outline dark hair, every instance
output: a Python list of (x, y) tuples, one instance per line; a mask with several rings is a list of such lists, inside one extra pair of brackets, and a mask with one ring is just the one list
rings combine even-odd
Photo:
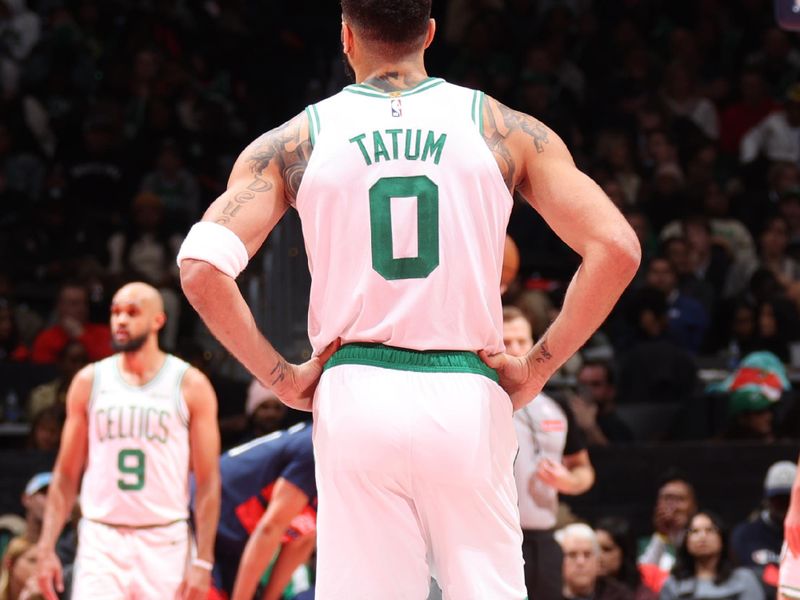
[(611, 517), (604, 517), (597, 521), (594, 527), (595, 531), (602, 530), (608, 533), (615, 545), (621, 549), (622, 559), (619, 572), (610, 576), (622, 582), (635, 591), (641, 583), (641, 577), (636, 562), (636, 551), (635, 540), (631, 530), (630, 524), (624, 517)]
[(683, 483), (687, 486), (694, 497), (696, 497), (695, 489), (689, 478), (688, 474), (676, 467), (670, 467), (661, 473), (656, 482), (656, 491), (657, 493), (666, 485), (675, 481)]
[[(721, 542), (720, 554), (716, 569), (714, 581), (717, 585), (726, 581), (732, 574), (734, 567), (729, 554), (728, 529), (723, 520), (716, 513), (706, 510), (699, 510), (689, 519), (689, 525), (699, 515), (704, 515), (709, 518), (719, 534)], [(677, 580), (691, 579), (695, 577), (695, 562), (694, 557), (688, 553), (688, 531), (676, 553), (676, 558), (671, 574)]]
[(431, 0), (341, 0), (341, 4), (343, 16), (369, 40), (396, 47), (399, 51), (409, 51), (419, 44), (426, 33), (431, 13)]

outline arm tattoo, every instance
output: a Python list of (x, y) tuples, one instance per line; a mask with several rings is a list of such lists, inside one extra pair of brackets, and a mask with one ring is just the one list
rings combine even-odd
[(368, 85), (386, 93), (401, 91), (411, 88), (419, 84), (425, 78), (418, 75), (413, 75), (405, 74), (401, 75), (395, 71), (390, 71), (370, 78), (362, 82), (364, 85)]
[(537, 363), (544, 363), (554, 358), (548, 348), (546, 336), (542, 341), (540, 348), (541, 355), (536, 357), (535, 359)]
[(287, 366), (286, 362), (282, 359), (280, 359), (270, 373), (273, 377), (270, 385), (275, 385), (279, 382), (284, 381), (286, 374)]
[(530, 138), (537, 152), (541, 153), (545, 151), (545, 145), (549, 143), (549, 129), (539, 121), (525, 114), (511, 109), (488, 97), (484, 107), (484, 137), (487, 144), (494, 155), (505, 182), (511, 192), (519, 184), (517, 164), (515, 158), (508, 145), (508, 138), (513, 132), (518, 131)]
[(281, 126), (266, 133), (253, 143), (251, 153), (247, 158), (255, 179), (252, 184), (259, 188), (252, 191), (267, 191), (272, 184), (261, 179), (261, 175), (267, 167), (276, 161), (285, 185), (285, 194), (290, 203), (294, 204), (298, 190), (311, 154), (312, 148), (308, 135), (303, 135), (304, 129), (305, 115), (301, 114)]
[(256, 193), (269, 191), (273, 186), (270, 182), (263, 179), (259, 174), (255, 174), (252, 182), (247, 186), (245, 190), (239, 192), (234, 196), (233, 200), (229, 200), (223, 210), (223, 214), (215, 220), (216, 223), (224, 225), (230, 222), (244, 205), (254, 198)]

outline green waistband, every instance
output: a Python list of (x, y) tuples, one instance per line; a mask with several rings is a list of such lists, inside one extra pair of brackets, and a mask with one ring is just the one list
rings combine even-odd
[(325, 370), (342, 364), (358, 364), (405, 371), (451, 373), (470, 373), (482, 375), (496, 382), (500, 381), (497, 373), (483, 362), (475, 353), (467, 351), (443, 351), (437, 350), (419, 351), (368, 343), (352, 343), (343, 346), (333, 354), (324, 367)]

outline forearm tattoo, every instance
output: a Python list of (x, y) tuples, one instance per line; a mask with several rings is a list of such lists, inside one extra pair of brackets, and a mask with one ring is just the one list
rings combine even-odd
[(276, 164), (283, 180), (286, 199), (293, 205), (310, 157), (312, 148), (307, 132), (306, 118), (304, 112), (284, 124), (262, 135), (248, 148), (246, 158), (254, 179), (243, 190), (239, 191), (227, 204), (222, 213), (215, 221), (221, 224), (227, 224), (236, 216), (243, 206), (255, 198), (256, 194), (267, 192), (273, 188), (273, 184), (263, 177), (264, 171), (273, 164)]
[(282, 359), (280, 359), (270, 373), (273, 378), (269, 384), (273, 386), (285, 379), (287, 368), (287, 363)]
[(507, 107), (495, 100), (487, 97), (484, 107), (484, 137), (487, 144), (494, 155), (507, 187), (512, 191), (520, 182), (517, 162), (508, 144), (508, 139), (512, 133), (519, 132), (528, 137), (538, 153), (542, 153), (549, 142), (549, 131), (547, 127), (535, 118)]
[(542, 339), (542, 341), (539, 350), (539, 355), (535, 357), (536, 362), (541, 364), (550, 361), (553, 357), (551, 352), (549, 351), (548, 344), (546, 337)]

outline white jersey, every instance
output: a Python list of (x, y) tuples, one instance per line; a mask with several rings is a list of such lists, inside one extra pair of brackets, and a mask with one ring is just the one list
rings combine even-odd
[(80, 500), (83, 517), (108, 524), (138, 527), (165, 524), (188, 518), (189, 500), (189, 415), (181, 389), (183, 376), (189, 367), (187, 363), (171, 355), (167, 355), (164, 365), (152, 380), (141, 386), (135, 386), (123, 381), (119, 366), (120, 356), (115, 355), (94, 364), (94, 379), (88, 409), (88, 462), (83, 478)]
[(309, 337), (317, 353), (337, 337), (346, 342), (374, 342), (416, 350), (484, 350), (502, 351), (502, 310), (499, 291), (505, 233), (513, 201), (495, 160), (481, 134), (483, 93), (429, 78), (414, 88), (398, 93), (382, 93), (363, 85), (354, 85), (307, 109), (313, 150), (296, 198), (312, 276), (309, 315)]

